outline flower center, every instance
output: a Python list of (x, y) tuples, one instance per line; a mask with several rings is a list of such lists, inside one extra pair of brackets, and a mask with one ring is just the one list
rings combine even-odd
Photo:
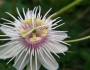
[(23, 24), (22, 25), (19, 29), (20, 35), (23, 37), (21, 38), (26, 38), (24, 39), (29, 38), (29, 42), (33, 42), (31, 43), (40, 41), (45, 37), (46, 37), (48, 32), (48, 28), (42, 20), (35, 18), (30, 18), (32, 19), (27, 19), (22, 21)]

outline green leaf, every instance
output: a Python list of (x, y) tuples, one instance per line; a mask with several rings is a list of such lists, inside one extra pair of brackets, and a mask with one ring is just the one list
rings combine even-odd
[(4, 66), (0, 63), (0, 70), (6, 70)]
[(86, 70), (90, 70), (90, 61), (87, 61), (85, 64), (85, 68), (84, 69)]
[(7, 70), (16, 70), (16, 68), (12, 67), (8, 67)]
[(83, 59), (87, 61), (90, 61), (90, 54), (86, 51), (82, 50), (80, 53)]

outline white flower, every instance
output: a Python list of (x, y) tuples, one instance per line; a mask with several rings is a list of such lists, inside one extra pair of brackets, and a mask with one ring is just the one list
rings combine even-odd
[(19, 12), (17, 7), (17, 12), (19, 16), (18, 15), (18, 19), (17, 20), (14, 16), (7, 12), (6, 13), (11, 16), (14, 20), (14, 22), (11, 21), (3, 18), (0, 18), (9, 22), (7, 23), (1, 24), (1, 28), (0, 26), (1, 31), (2, 31), (7, 35), (0, 35), (1, 36), (3, 36), (3, 38), (7, 36), (9, 36), (9, 38), (4, 39), (0, 39), (1, 40), (9, 40), (9, 42), (5, 44), (0, 46), (0, 59), (4, 59), (11, 58), (9, 62), (7, 64), (15, 58), (15, 61), (13, 65), (17, 70), (23, 70), (26, 65), (27, 67), (27, 69), (25, 70), (39, 70), (41, 65), (42, 64), (46, 69), (51, 70), (57, 70), (59, 66), (57, 62), (54, 58), (51, 53), (53, 53), (58, 57), (57, 53), (61, 53), (65, 54), (63, 53), (69, 49), (64, 45), (60, 43), (62, 43), (67, 44), (61, 40), (63, 40), (68, 37), (66, 33), (65, 32), (67, 31), (57, 31), (52, 29), (54, 29), (62, 25), (63, 24), (58, 25), (56, 24), (62, 20), (57, 21), (55, 21), (61, 17), (56, 18), (52, 20), (50, 19), (54, 14), (50, 16), (47, 19), (46, 16), (50, 11), (52, 9), (49, 9), (49, 10), (42, 18), (41, 13), (41, 7), (39, 6), (40, 7), (35, 7), (32, 11), (28, 9), (27, 10), (26, 14), (23, 8), (23, 11), (24, 17), (23, 19)]

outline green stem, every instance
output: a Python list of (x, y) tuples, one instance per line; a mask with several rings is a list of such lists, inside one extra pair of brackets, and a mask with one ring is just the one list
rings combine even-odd
[(72, 7), (76, 5), (82, 1), (83, 0), (75, 0), (75, 1), (68, 5), (56, 12), (56, 14), (50, 18), (53, 18), (59, 15), (67, 10)]
[(72, 42), (76, 42), (88, 39), (90, 38), (90, 35), (82, 38), (81, 38), (73, 40), (68, 40), (63, 42), (71, 43)]

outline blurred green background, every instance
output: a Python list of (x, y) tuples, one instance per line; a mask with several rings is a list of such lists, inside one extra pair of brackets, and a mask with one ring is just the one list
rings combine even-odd
[[(66, 23), (62, 26), (57, 28), (57, 30), (65, 31), (69, 31), (67, 33), (71, 38), (66, 39), (66, 40), (70, 40), (79, 38), (84, 37), (90, 35), (90, 0), (84, 0), (80, 3), (79, 3), (73, 7), (63, 12), (62, 14), (58, 15), (59, 18), (59, 16), (64, 20), (61, 22), (57, 24), (60, 24), (64, 22)], [(44, 15), (48, 9), (52, 7), (52, 11), (48, 14), (48, 16), (56, 12), (64, 7), (68, 5), (74, 1), (76, 0), (0, 0), (0, 18), (5, 18), (13, 21), (13, 19), (8, 15), (4, 13), (7, 12), (8, 12), (12, 14), (17, 17), (16, 7), (18, 7), (22, 15), (23, 15), (22, 12), (22, 8), (28, 9), (27, 8), (33, 9), (35, 6), (39, 6), (40, 5), (42, 9), (42, 15)], [(59, 65), (60, 66), (58, 70), (90, 70), (90, 39), (89, 39), (82, 41), (78, 42), (68, 43), (72, 45), (67, 47), (70, 49), (67, 51), (71, 51), (64, 53), (67, 55), (59, 54), (59, 55), (61, 58), (60, 59), (55, 56), (56, 60), (58, 61)], [(6, 63), (9, 59), (5, 60), (0, 60), (0, 70), (1, 70), (2, 65), (4, 65), (5, 68), (7, 68), (13, 64), (13, 61), (7, 65), (6, 64)], [(7, 41), (3, 41), (1, 42), (0, 40), (0, 45), (5, 43)], [(40, 70), (47, 70), (44, 68), (42, 66)], [(6, 22), (0, 19), (0, 23)], [(1, 31), (0, 34), (2, 33)], [(2, 70), (4, 70), (3, 68)], [(11, 70), (13, 70), (12, 68)]]

